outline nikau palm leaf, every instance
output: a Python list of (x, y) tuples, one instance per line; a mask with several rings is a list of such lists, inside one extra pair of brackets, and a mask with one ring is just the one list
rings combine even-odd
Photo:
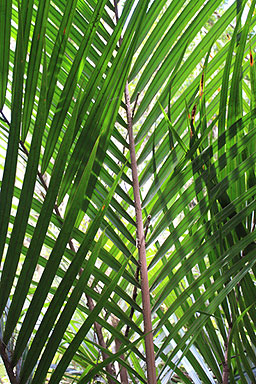
[(79, 382), (136, 383), (255, 383), (256, 357), (255, 263), (256, 241), (255, 228), (256, 196), (256, 137), (255, 0), (239, 1), (115, 0), (4, 1), (0, 2), (0, 187), (0, 371), (14, 384)]

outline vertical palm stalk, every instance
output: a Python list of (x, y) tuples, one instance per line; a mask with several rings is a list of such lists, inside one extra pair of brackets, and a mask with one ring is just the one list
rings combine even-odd
[(132, 176), (133, 187), (136, 218), (137, 240), (137, 245), (139, 257), (139, 261), (141, 276), (141, 282), (142, 298), (145, 340), (146, 354), (147, 374), (148, 384), (156, 384), (156, 374), (154, 350), (153, 339), (151, 315), (150, 296), (149, 290), (148, 275), (146, 257), (146, 251), (144, 231), (143, 227), (142, 210), (140, 196), (138, 176), (135, 148), (133, 133), (132, 110), (131, 111), (130, 98), (128, 88), (128, 83), (126, 83), (125, 90), (125, 98), (127, 117), (127, 126), (129, 138), (129, 148), (131, 160)]

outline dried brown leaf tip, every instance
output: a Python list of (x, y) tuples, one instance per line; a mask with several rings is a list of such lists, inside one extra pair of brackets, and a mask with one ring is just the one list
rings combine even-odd
[(192, 110), (191, 117), (191, 123), (194, 124), (195, 117), (196, 113), (197, 105), (195, 104)]
[[(190, 135), (191, 139), (194, 133), (194, 125), (195, 117), (196, 113), (197, 105), (195, 104), (192, 110), (191, 115), (190, 130)], [(190, 118), (190, 115), (189, 116)]]
[(251, 49), (250, 52), (250, 65), (253, 66), (253, 57)]
[(203, 71), (200, 83), (200, 87), (199, 94), (202, 99), (204, 88), (204, 73)]

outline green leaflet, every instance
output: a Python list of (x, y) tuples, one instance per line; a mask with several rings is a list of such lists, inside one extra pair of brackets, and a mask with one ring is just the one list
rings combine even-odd
[[(35, 22), (35, 26), (33, 34), (32, 44), (30, 54), (30, 58), (28, 66), (27, 75), (25, 94), (23, 113), (22, 126), (21, 139), (24, 143), (26, 138), (29, 128), (31, 116), (38, 79), (40, 63), (41, 63), (41, 59), (47, 19), (48, 15), (50, 0), (46, 0), (39, 3), (37, 13), (37, 17)], [(24, 8), (24, 15), (26, 10)]]
[(4, 250), (6, 234), (8, 229), (9, 215), (11, 210), (12, 196), (14, 187), (18, 153), (18, 148), (20, 136), (20, 131), (22, 107), (22, 91), (23, 85), (24, 65), (23, 58), (24, 54), (23, 47), (23, 30), (24, 16), (20, 8), (18, 13), (19, 19), (18, 23), (19, 23), (15, 54), (15, 61), (13, 73), (13, 90), (11, 110), (11, 120), (6, 157), (4, 167), (4, 171), (0, 195), (0, 260), (2, 260), (2, 255)]
[(10, 44), (11, 26), (11, 20), (12, 12), (11, 1), (5, 0), (0, 3), (0, 109), (1, 111), (4, 105), (8, 79), (9, 65)]
[(27, 223), (31, 206), (38, 168), (43, 131), (46, 119), (46, 99), (47, 87), (46, 76), (47, 72), (46, 57), (46, 53), (44, 53), (44, 70), (42, 79), (40, 97), (37, 116), (34, 129), (30, 150), (29, 156), (24, 179), (22, 191), (19, 200), (19, 204), (6, 257), (6, 258), (2, 272), (0, 287), (2, 294), (0, 298), (0, 313), (2, 313), (4, 309), (13, 284), (23, 242), (26, 231)]
[(96, 155), (99, 140), (97, 140), (87, 165), (84, 170), (82, 177), (75, 191), (69, 211), (64, 221), (60, 232), (45, 268), (39, 284), (31, 302), (18, 337), (15, 350), (13, 357), (13, 362), (17, 362), (18, 358), (21, 356), (24, 346), (27, 342), (39, 316), (40, 312), (48, 293), (62, 257), (63, 253), (68, 242), (80, 208), (82, 203), (89, 180), (89, 178)]
[(129, 260), (122, 266), (117, 274), (110, 284), (105, 290), (103, 294), (101, 295), (100, 299), (74, 338), (71, 343), (68, 349), (67, 349), (58, 365), (51, 378), (52, 383), (57, 380), (60, 380), (69, 362), (72, 358), (75, 351), (83, 340), (93, 323), (97, 321), (97, 317), (100, 312), (101, 311), (105, 301), (108, 300), (110, 295), (117, 284), (119, 279), (124, 271)]
[[(239, 89), (240, 86), (241, 68), (247, 36), (248, 35), (249, 27), (254, 10), (256, 2), (253, 0), (251, 4), (245, 24), (241, 34), (241, 38), (239, 39), (239, 43), (236, 55), (236, 59), (233, 72), (230, 92), (230, 96), (228, 110), (228, 126), (234, 123), (237, 119), (241, 117), (242, 110), (241, 99), (241, 93)], [(241, 13), (240, 16), (241, 18)]]
[(161, 109), (164, 116), (165, 120), (167, 123), (174, 137), (178, 143), (182, 148), (185, 153), (189, 152), (188, 151), (188, 149), (179, 136), (172, 125), (165, 111), (159, 102), (159, 105)]
[(85, 60), (89, 49), (97, 30), (99, 23), (106, 1), (107, 0), (101, 1), (103, 2), (98, 2), (94, 11), (82, 43), (74, 61), (72, 68), (70, 72), (58, 104), (56, 113), (53, 119), (48, 139), (47, 144), (42, 162), (42, 172), (44, 173), (46, 170), (55, 146), (63, 123), (67, 112), (77, 84), (79, 80), (83, 70), (85, 64)]
[[(86, 286), (98, 255), (102, 246), (103, 234), (96, 244), (90, 257), (86, 267), (83, 271), (61, 315), (49, 340), (43, 356), (40, 359), (40, 365), (38, 366), (33, 380), (38, 383), (43, 381), (55, 353), (75, 310), (84, 291), (84, 286)], [(22, 371), (21, 379), (25, 382), (30, 375), (36, 363), (42, 349), (47, 340), (49, 333), (51, 333), (55, 320), (58, 315), (63, 303), (70, 288), (70, 277), (67, 272), (63, 278), (61, 284), (57, 290), (44, 318), (30, 348), (24, 365)], [(77, 253), (76, 258), (79, 258), (79, 253)]]
[(44, 241), (47, 230), (52, 214), (62, 176), (64, 169), (67, 156), (69, 151), (74, 130), (74, 123), (76, 118), (74, 115), (74, 119), (71, 122), (66, 132), (54, 166), (50, 183), (40, 213), (26, 257), (20, 275), (9, 311), (9, 319), (11, 319), (8, 323), (7, 330), (5, 336), (5, 340), (8, 340), (17, 323), (24, 302), (29, 289), (30, 284)]

